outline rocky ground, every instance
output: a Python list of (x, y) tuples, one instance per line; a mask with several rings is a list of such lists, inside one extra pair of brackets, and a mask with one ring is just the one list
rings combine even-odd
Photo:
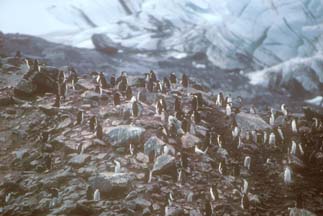
[[(24, 100), (13, 93), (25, 73), (21, 64), (16, 64), (8, 58), (2, 58), (2, 67), (0, 71), (0, 153), (1, 164), (0, 171), (0, 188), (1, 206), (0, 211), (2, 215), (186, 215), (206, 215), (206, 204), (210, 200), (215, 215), (289, 215), (323, 215), (323, 184), (322, 116), (316, 112), (289, 112), (287, 116), (280, 114), (280, 109), (275, 110), (277, 116), (274, 126), (269, 125), (270, 110), (264, 106), (257, 107), (257, 114), (250, 113), (251, 104), (245, 103), (240, 109), (228, 116), (225, 109), (215, 105), (216, 94), (198, 85), (192, 85), (187, 89), (178, 84), (167, 93), (148, 92), (135, 84), (139, 76), (131, 75), (128, 79), (135, 97), (140, 90), (144, 98), (139, 102), (140, 112), (138, 118), (131, 115), (132, 102), (122, 97), (120, 105), (114, 106), (112, 95), (118, 90), (111, 88), (104, 90), (102, 96), (94, 92), (96, 83), (94, 74), (81, 74), (75, 89), (69, 89), (66, 99), (62, 101), (59, 108), (53, 106), (56, 96), (52, 93), (46, 93)], [(173, 119), (175, 95), (181, 98), (183, 111), (188, 114), (191, 109), (191, 93), (200, 93), (203, 97), (203, 106), (198, 110), (203, 120), (185, 134), (181, 128), (181, 121)], [(100, 140), (90, 129), (89, 122), (92, 116), (96, 116), (103, 129), (103, 136)], [(168, 116), (155, 114), (155, 101), (162, 96), (166, 99)], [(177, 128), (176, 135), (165, 137), (162, 133), (160, 127), (168, 128), (173, 123)], [(263, 141), (264, 131), (268, 134), (273, 131), (276, 135), (276, 141), (273, 145)], [(292, 181), (289, 185), (284, 182), (284, 172), (287, 166), (292, 170)], [(235, 121), (240, 131), (239, 135), (241, 143), (234, 137), (232, 132)], [(293, 133), (291, 128), (292, 120), (297, 120), (298, 133)], [(84, 114), (84, 120), (77, 125), (77, 114), (81, 110)], [(96, 189), (100, 191), (101, 199), (97, 201), (92, 200)], [(294, 208), (296, 199), (303, 204), (304, 210)], [(248, 197), (249, 205), (241, 205), (243, 194)], [(291, 153), (292, 139), (298, 144), (295, 152)], [(210, 129), (213, 135), (209, 145), (206, 136)], [(251, 160), (250, 168), (243, 163), (248, 155)], [(233, 108), (237, 108), (238, 99), (233, 97)], [(277, 131), (278, 126), (283, 130), (284, 140)], [(183, 165), (183, 155), (187, 155), (187, 166)], [(216, 138), (220, 134), (223, 138), (222, 145)], [(203, 153), (196, 152), (195, 147), (207, 151)], [(211, 198), (210, 188), (213, 188), (215, 199)], [(288, 107), (292, 110), (301, 110), (301, 107)], [(132, 155), (129, 149), (130, 143), (134, 150)], [(281, 104), (272, 104), (272, 107), (279, 108)], [(317, 117), (318, 125), (313, 121), (313, 117)], [(152, 173), (151, 181), (147, 180), (150, 172)], [(156, 152), (156, 157), (151, 157), (151, 152)], [(174, 199), (169, 202), (170, 192)], [(44, 134), (49, 134), (48, 140), (44, 138)], [(302, 193), (302, 203), (298, 200)], [(120, 162), (120, 170), (116, 168)], [(222, 169), (218, 169), (221, 162)], [(178, 177), (181, 169), (181, 178)]]

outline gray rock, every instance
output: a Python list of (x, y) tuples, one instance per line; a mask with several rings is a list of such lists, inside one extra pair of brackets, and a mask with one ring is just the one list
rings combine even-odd
[(248, 131), (253, 130), (263, 130), (271, 128), (272, 127), (259, 116), (255, 114), (250, 114), (241, 112), (236, 115), (236, 120), (238, 127), (242, 130)]
[(73, 157), (69, 160), (68, 164), (74, 167), (80, 167), (84, 165), (84, 164), (90, 160), (91, 156), (87, 154), (81, 154), (77, 155)]
[(136, 144), (141, 141), (143, 133), (145, 132), (145, 129), (140, 127), (129, 125), (119, 125), (121, 126), (104, 128), (104, 141), (108, 142), (110, 144), (114, 147), (118, 147), (127, 146), (130, 144)]
[(92, 43), (93, 43), (96, 49), (97, 50), (103, 52), (107, 54), (115, 54), (118, 52), (118, 48), (116, 48), (120, 45), (118, 45), (110, 39), (107, 35), (103, 34), (93, 34), (91, 40), (92, 38)]
[(29, 155), (28, 150), (26, 149), (21, 149), (19, 150), (18, 150), (15, 152), (16, 156), (17, 159), (20, 160), (21, 160), (25, 157)]
[(90, 90), (86, 91), (83, 93), (81, 95), (82, 98), (90, 100), (96, 100), (100, 98), (100, 94), (93, 91), (88, 91)]
[(162, 145), (163, 147), (166, 143), (157, 137), (155, 136), (150, 137), (145, 143), (144, 146), (144, 152), (147, 156), (148, 155), (152, 152), (155, 152), (159, 154), (161, 153)]
[(185, 135), (181, 137), (182, 146), (185, 150), (186, 149), (194, 148), (196, 144), (197, 145), (201, 143), (201, 142), (200, 138), (197, 137), (189, 133), (186, 133)]
[(90, 184), (94, 190), (98, 188), (100, 192), (102, 197), (109, 198), (116, 198), (126, 196), (130, 189), (131, 189), (132, 183), (135, 178), (133, 174), (127, 173), (117, 173), (107, 172), (103, 172), (101, 173), (100, 173), (96, 176), (90, 178), (89, 180)]
[(156, 158), (153, 168), (153, 174), (165, 174), (174, 175), (174, 171), (176, 175), (176, 168), (175, 159), (173, 156), (167, 155), (163, 154), (165, 155), (160, 155), (160, 156)]

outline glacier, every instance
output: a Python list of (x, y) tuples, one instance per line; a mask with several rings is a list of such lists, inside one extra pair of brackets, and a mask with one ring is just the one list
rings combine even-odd
[[(103, 0), (32, 0), (21, 9), (14, 6), (22, 3), (18, 0), (2, 0), (0, 4), (0, 30), (6, 33), (15, 32), (38, 35), (50, 41), (85, 48), (94, 48), (91, 38), (92, 34), (103, 34), (107, 36), (114, 42), (124, 47), (134, 49), (138, 51), (159, 53), (171, 57), (201, 53), (205, 53), (209, 61), (216, 66), (225, 70), (239, 70), (252, 71), (275, 65), (296, 57), (305, 58), (313, 56), (323, 48), (323, 5), (321, 0), (180, 0), (111, 0), (107, 1)], [(18, 10), (15, 14), (12, 18), (12, 10)], [(41, 28), (32, 28), (36, 24)]]

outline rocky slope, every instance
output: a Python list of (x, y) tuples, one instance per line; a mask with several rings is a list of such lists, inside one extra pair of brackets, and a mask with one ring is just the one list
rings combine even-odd
[[(186, 215), (206, 215), (210, 204), (216, 215), (281, 215), (306, 213), (310, 215), (322, 215), (322, 165), (323, 161), (322, 142), (323, 131), (321, 114), (307, 110), (303, 113), (290, 112), (285, 116), (275, 109), (276, 122), (269, 124), (270, 111), (258, 107), (257, 114), (250, 110), (251, 104), (240, 105), (238, 98), (233, 98), (231, 115), (224, 107), (216, 105), (216, 95), (191, 84), (188, 89), (177, 83), (166, 93), (148, 91), (139, 85), (137, 76), (129, 76), (128, 81), (135, 97), (139, 91), (139, 116), (131, 115), (132, 100), (128, 100), (122, 95), (120, 105), (114, 105), (113, 96), (118, 90), (114, 88), (104, 89), (103, 94), (96, 93), (96, 73), (80, 75), (74, 90), (70, 87), (65, 99), (61, 101), (60, 107), (54, 107), (55, 97), (54, 93), (37, 94), (28, 100), (20, 100), (14, 93), (14, 88), (20, 82), (28, 82), (37, 89), (42, 77), (50, 80), (53, 75), (49, 73), (44, 76), (36, 76), (24, 81), (25, 72), (20, 60), (15, 58), (2, 58), (0, 101), (1, 109), (0, 114), (1, 180), (0, 178), (1, 215)], [(202, 120), (188, 119), (192, 126), (185, 134), (184, 122), (174, 118), (174, 103), (176, 96), (182, 100), (182, 109), (188, 116), (192, 109), (192, 93), (203, 96), (203, 101), (198, 110)], [(156, 114), (155, 101), (163, 96), (167, 105), (167, 114)], [(92, 130), (89, 122), (94, 115), (102, 127), (102, 138)], [(277, 141), (263, 139), (265, 133), (268, 135), (274, 132)], [(291, 183), (286, 176), (286, 166), (291, 170)], [(297, 123), (297, 131), (291, 128), (295, 119)], [(284, 132), (282, 137), (278, 131), (279, 127)], [(100, 196), (94, 195), (97, 188), (100, 192)], [(168, 136), (161, 130), (169, 129)], [(85, 116), (81, 119), (79, 114), (81, 110)], [(296, 200), (298, 208), (293, 208)], [(149, 181), (150, 170), (153, 175)], [(160, 80), (164, 77), (158, 74)], [(295, 148), (292, 141), (297, 143)]]

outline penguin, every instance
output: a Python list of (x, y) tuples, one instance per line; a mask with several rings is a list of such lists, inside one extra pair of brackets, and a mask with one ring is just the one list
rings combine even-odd
[(253, 104), (250, 108), (250, 113), (253, 114), (257, 114), (257, 113), (256, 109), (254, 105)]
[(126, 93), (126, 98), (127, 100), (131, 100), (132, 96), (133, 96), (132, 92), (132, 88), (129, 86), (127, 86)]
[(181, 162), (181, 166), (185, 169), (188, 168), (188, 157), (187, 153), (183, 152), (181, 154), (181, 159), (180, 157)]
[(163, 87), (162, 83), (158, 80), (157, 79), (156, 88), (156, 92), (163, 92), (162, 88), (163, 90)]
[(175, 113), (176, 120), (177, 119), (181, 121), (183, 121), (185, 115), (181, 110)]
[(240, 175), (240, 167), (238, 163), (234, 163), (233, 168), (233, 176), (235, 177), (239, 177)]
[(42, 143), (44, 143), (48, 142), (49, 138), (49, 132), (45, 131), (43, 131), (40, 136), (40, 139)]
[(137, 117), (138, 117), (139, 113), (139, 106), (137, 101), (134, 101), (132, 104), (132, 116)]
[(30, 71), (30, 67), (28, 59), (24, 59), (23, 63), (24, 64), (20, 65), (20, 70), (21, 68), (22, 73), (26, 74), (27, 73)]
[(106, 89), (108, 88), (108, 84), (104, 75), (103, 72), (100, 72), (98, 76), (97, 81), (101, 87), (101, 88)]
[(175, 106), (175, 112), (177, 112), (181, 111), (181, 101), (179, 97), (176, 97), (175, 100), (175, 104), (174, 102)]
[(86, 195), (86, 199), (88, 200), (92, 200), (94, 192), (91, 186), (89, 185), (87, 186)]
[(226, 108), (226, 114), (229, 118), (230, 117), (232, 113), (232, 109), (230, 103), (227, 103)]
[(171, 72), (170, 77), (169, 79), (171, 84), (176, 84), (177, 82), (177, 78), (175, 74), (176, 73), (172, 73)]
[(207, 153), (208, 149), (208, 147), (206, 147), (206, 149), (204, 151), (200, 149), (196, 144), (195, 146), (195, 150), (194, 148), (195, 153), (199, 154), (200, 155), (205, 155)]
[(97, 124), (97, 118), (94, 116), (93, 115), (90, 119), (89, 126), (90, 124), (90, 131), (93, 132), (94, 132)]
[(288, 111), (285, 104), (282, 104), (281, 106), (281, 110), (284, 116), (287, 117), (288, 115)]
[(149, 74), (149, 76), (150, 80), (154, 83), (157, 82), (157, 78), (155, 73), (152, 69)]
[(183, 169), (179, 168), (177, 170), (177, 181), (180, 185), (182, 181), (182, 170)]
[(227, 173), (227, 171), (225, 161), (222, 160), (219, 164), (218, 170), (221, 175), (226, 175)]
[(187, 88), (188, 86), (189, 81), (187, 75), (184, 73), (182, 76), (182, 84), (184, 88)]
[(298, 194), (297, 193), (296, 202), (296, 206), (295, 207), (299, 209), (303, 209), (304, 208), (304, 204), (302, 203), (304, 203), (303, 198), (303, 196), (301, 192)]
[(190, 126), (190, 124), (187, 118), (183, 118), (182, 123), (182, 128), (185, 133), (189, 132)]
[(59, 94), (56, 94), (55, 102), (54, 102), (53, 106), (59, 108), (61, 103), (60, 102), (60, 98)]
[(269, 136), (269, 144), (272, 145), (276, 145), (276, 137), (274, 133), (272, 131)]
[(66, 80), (64, 71), (60, 70), (57, 75), (57, 80), (56, 81), (60, 84), (64, 82), (66, 81), (64, 80)]
[(193, 110), (193, 118), (195, 123), (198, 124), (201, 122), (201, 118), (199, 112), (195, 110), (194, 112)]
[(205, 214), (203, 215), (208, 216), (212, 216), (213, 214), (213, 210), (211, 202), (207, 199), (206, 199), (204, 207), (205, 209)]
[(246, 210), (249, 209), (250, 203), (249, 199), (247, 194), (244, 193), (242, 196), (241, 201), (241, 208)]
[(165, 85), (166, 90), (169, 90), (171, 85), (169, 79), (166, 77), (164, 77), (163, 82), (164, 87)]
[(196, 95), (193, 95), (192, 97), (191, 106), (191, 110), (194, 111), (198, 110), (198, 99)]
[(15, 55), (15, 59), (16, 58), (20, 59), (22, 57), (21, 52), (22, 51), (16, 51)]
[(113, 101), (114, 99), (114, 105), (116, 106), (121, 104), (120, 99), (120, 95), (117, 91), (114, 95)]
[(189, 202), (193, 202), (193, 200), (194, 194), (191, 190), (187, 195), (186, 201)]
[(66, 99), (67, 91), (67, 80), (65, 80), (61, 85), (61, 95), (64, 101)]
[(217, 185), (215, 184), (213, 184), (210, 188), (209, 190), (211, 199), (213, 200), (211, 201), (215, 201), (218, 196), (217, 191), (217, 187), (216, 189)]
[(111, 78), (110, 76), (110, 84), (113, 89), (116, 85), (116, 79), (115, 74), (112, 74)]
[(217, 96), (216, 105), (220, 107), (225, 107), (225, 103), (223, 94), (224, 93), (220, 92), (219, 93)]
[(84, 119), (84, 115), (83, 111), (79, 110), (77, 114), (77, 119), (76, 124), (82, 124)]
[(251, 157), (250, 156), (246, 156), (244, 160), (244, 167), (248, 169), (249, 171), (250, 169), (251, 161)]
[(96, 189), (93, 195), (93, 200), (96, 201), (100, 201), (101, 197), (100, 198), (100, 193), (99, 189)]
[(135, 153), (135, 150), (132, 145), (133, 144), (129, 144), (129, 152), (132, 157)]
[(290, 168), (288, 167), (286, 167), (284, 171), (284, 182), (286, 185), (290, 185), (292, 182), (292, 172)]
[(299, 133), (298, 132), (297, 124), (295, 119), (293, 119), (291, 123), (292, 132), (295, 134)]
[(272, 127), (273, 126), (275, 125), (275, 113), (273, 109), (271, 109), (271, 113), (269, 121), (269, 123)]
[(156, 106), (156, 110), (157, 114), (161, 115), (162, 111), (163, 111), (163, 107), (162, 102), (161, 100), (158, 100)]
[(101, 140), (102, 140), (103, 136), (103, 131), (102, 126), (98, 123), (97, 122), (96, 133), (96, 137)]
[(249, 185), (248, 181), (245, 179), (243, 179), (243, 186), (241, 190), (243, 194), (247, 194), (248, 193)]
[(100, 85), (96, 85), (95, 88), (95, 92), (99, 94), (101, 97), (103, 92), (101, 87), (100, 86)]
[(152, 80), (150, 78), (147, 84), (147, 89), (149, 92), (153, 92), (153, 87), (154, 85)]
[(33, 71), (40, 72), (40, 68), (39, 63), (37, 59), (35, 59), (33, 65)]
[(115, 160), (114, 159), (115, 167), (114, 172), (116, 173), (120, 173), (121, 171), (121, 165), (119, 161)]
[(52, 166), (52, 158), (51, 154), (49, 154), (45, 155), (45, 159), (44, 157), (45, 162), (45, 166), (47, 170), (51, 170)]

